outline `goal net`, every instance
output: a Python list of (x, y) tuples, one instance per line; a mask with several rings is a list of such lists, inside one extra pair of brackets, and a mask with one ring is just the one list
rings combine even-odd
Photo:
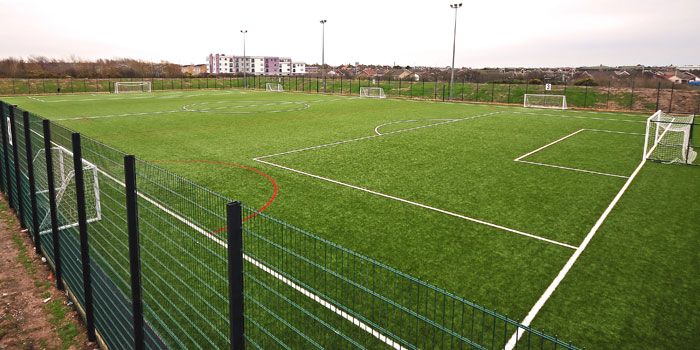
[(524, 107), (529, 108), (543, 108), (560, 109), (564, 110), (568, 108), (567, 107), (566, 96), (562, 95), (536, 94), (524, 94)]
[(138, 93), (151, 92), (151, 82), (145, 81), (133, 82), (115, 82), (114, 85), (115, 88), (114, 93)]
[[(55, 199), (57, 208), (59, 231), (78, 226), (78, 216), (76, 204), (76, 185), (73, 161), (73, 153), (64, 147), (55, 146), (51, 148), (53, 165)], [(98, 176), (98, 167), (83, 158), (83, 165), (86, 213), (88, 224), (102, 219), (100, 200), (100, 190)], [(49, 203), (49, 185), (47, 181), (46, 168), (46, 158), (45, 150), (41, 149), (35, 156), (33, 161), (36, 171), (45, 173), (36, 175), (36, 196), (44, 203)], [(51, 232), (50, 213), (47, 209), (41, 220), (39, 230), (40, 234), (47, 234)]]
[(360, 90), (360, 97), (373, 98), (384, 98), (387, 96), (385, 96), (383, 88), (377, 87), (361, 87)]
[(266, 83), (266, 91), (271, 92), (284, 92), (282, 84), (270, 83)]
[(692, 141), (692, 137), (694, 122), (694, 115), (671, 115), (659, 110), (647, 119), (645, 138), (644, 159), (653, 160), (665, 163), (693, 164), (697, 157), (697, 153), (693, 148)]

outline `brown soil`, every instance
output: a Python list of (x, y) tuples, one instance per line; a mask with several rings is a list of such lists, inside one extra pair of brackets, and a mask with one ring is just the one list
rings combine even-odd
[[(66, 307), (67, 297), (55, 288), (52, 280), (50, 280), (51, 272), (48, 267), (34, 251), (33, 244), (26, 233), (21, 232), (13, 213), (9, 210), (5, 199), (0, 197), (0, 349), (95, 349), (96, 345), (86, 342), (84, 328), (77, 320), (78, 315), (75, 311)], [(50, 311), (49, 305), (53, 302), (56, 308), (66, 311), (65, 314)], [(73, 329), (72, 336), (65, 329)], [(60, 320), (57, 315), (64, 316)], [(62, 336), (58, 336), (61, 329)], [(66, 340), (66, 333), (70, 338)]]

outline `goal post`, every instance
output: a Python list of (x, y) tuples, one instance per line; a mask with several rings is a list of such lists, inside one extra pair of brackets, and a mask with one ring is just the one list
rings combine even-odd
[(114, 82), (114, 93), (151, 93), (151, 82), (147, 81), (135, 81), (131, 82)]
[[(54, 178), (55, 201), (59, 220), (59, 231), (78, 226), (78, 214), (75, 202), (76, 194), (76, 183), (73, 162), (73, 153), (69, 150), (56, 144), (51, 148)], [(83, 158), (83, 163), (86, 212), (87, 222), (91, 223), (102, 219), (102, 213), (100, 197), (100, 187), (97, 166)], [(49, 202), (49, 186), (46, 174), (37, 173), (36, 194), (44, 204)], [(39, 232), (42, 235), (51, 233), (51, 225), (50, 214), (47, 210), (40, 219)], [(41, 149), (34, 156), (33, 164), (45, 164), (46, 157), (45, 150)], [(46, 165), (35, 166), (36, 171), (45, 173)]]
[(266, 83), (266, 91), (271, 92), (284, 92), (282, 84), (274, 83)]
[(383, 88), (377, 87), (361, 87), (360, 90), (360, 97), (371, 98), (386, 98)]
[(545, 108), (566, 110), (567, 106), (566, 95), (536, 94), (525, 94), (524, 97), (523, 107), (530, 108)]
[(695, 120), (694, 115), (672, 115), (659, 110), (647, 119), (646, 126), (644, 150), (643, 156), (645, 160), (651, 160), (665, 163), (694, 164), (697, 158), (697, 151), (693, 150), (692, 137)]

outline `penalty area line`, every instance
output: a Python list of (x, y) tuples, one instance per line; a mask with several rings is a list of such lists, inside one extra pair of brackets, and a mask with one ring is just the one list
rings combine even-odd
[(470, 217), (435, 207), (379, 192), (350, 184), (324, 177), (306, 172), (281, 165), (257, 158), (253, 160), (278, 168), (314, 178), (350, 188), (400, 202), (437, 212), (454, 217), (494, 228), (552, 244), (571, 249), (578, 249), (575, 246), (532, 234), (503, 226), (482, 220)]

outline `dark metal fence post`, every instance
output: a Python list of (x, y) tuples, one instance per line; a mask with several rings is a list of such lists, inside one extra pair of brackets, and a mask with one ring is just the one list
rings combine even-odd
[(442, 100), (444, 103), (445, 99), (445, 89), (446, 87), (444, 83), (442, 86)]
[(35, 252), (40, 253), (40, 247), (39, 224), (37, 210), (36, 186), (35, 181), (33, 161), (33, 152), (31, 144), (31, 130), (29, 118), (29, 113), (25, 111), (23, 115), (24, 131), (28, 178), (29, 184), (29, 193), (31, 209), (31, 229), (30, 231), (33, 235), (35, 246)]
[(433, 90), (434, 90), (434, 96), (433, 100), (437, 100), (437, 93), (438, 79), (436, 76), (436, 78)]
[(587, 104), (587, 99), (589, 86), (587, 84), (585, 87), (584, 101), (583, 108), (586, 108)]
[(493, 81), (491, 84), (492, 89), (491, 87), (491, 101), (493, 104), (494, 100), (494, 96), (495, 84)]
[(15, 106), (10, 105), (10, 130), (11, 136), (14, 166), (14, 176), (16, 188), (15, 197), (15, 204), (18, 211), (19, 221), (21, 228), (26, 228), (24, 221), (24, 208), (22, 199), (21, 180), (21, 174), (19, 158), (19, 154), (17, 138), (15, 110)]
[(141, 278), (141, 271), (138, 222), (137, 193), (135, 157), (132, 155), (126, 155), (124, 159), (127, 216), (129, 249), (131, 282), (132, 304), (134, 335), (134, 349), (139, 350), (144, 349), (144, 326), (142, 297)]
[(60, 254), (60, 243), (58, 227), (58, 220), (55, 185), (54, 180), (52, 146), (51, 141), (50, 120), (43, 120), (43, 125), (44, 145), (46, 164), (49, 204), (49, 211), (51, 226), (51, 230), (53, 246), (53, 251), (56, 285), (57, 289), (62, 290), (64, 289), (62, 281), (62, 268)]
[(475, 102), (476, 100), (478, 103), (479, 99), (479, 83), (477, 80), (476, 85), (475, 98)]
[(669, 113), (673, 112), (672, 111), (673, 99), (675, 84), (676, 83), (672, 83), (671, 88), (671, 92), (669, 104)]
[(609, 105), (611, 92), (611, 80), (609, 80), (608, 90), (607, 92), (606, 105), (606, 109), (609, 109)]
[(660, 98), (660, 94), (661, 82), (658, 82), (657, 86), (657, 90), (656, 101), (655, 111), (658, 111), (659, 109)]
[(231, 350), (239, 350), (244, 349), (244, 312), (243, 277), (242, 216), (242, 210), (240, 202), (230, 202), (227, 205), (227, 242), (228, 267), (229, 291), (230, 342), (231, 341)]
[(635, 84), (634, 80), (632, 80), (631, 85), (631, 91), (629, 108), (631, 110), (635, 109), (634, 108), (634, 94)]
[(94, 316), (91, 277), (91, 270), (89, 252), (89, 243), (88, 236), (87, 217), (85, 205), (85, 193), (81, 142), (80, 133), (72, 133), (72, 140), (74, 173), (76, 188), (76, 198), (80, 241), (81, 261), (84, 294), (87, 335), (89, 341), (96, 341), (94, 321)]
[(508, 86), (507, 102), (505, 102), (509, 104), (511, 100), (511, 84), (509, 81)]

